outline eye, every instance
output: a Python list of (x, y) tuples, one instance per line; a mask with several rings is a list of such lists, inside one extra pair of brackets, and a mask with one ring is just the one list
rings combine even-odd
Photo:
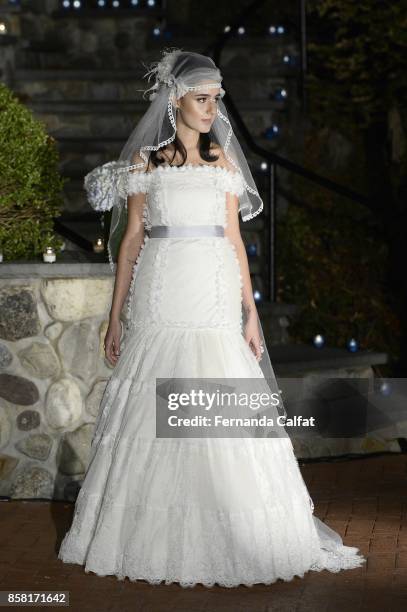
[[(201, 98), (197, 98), (198, 101), (204, 101), (207, 99), (203, 97)], [(215, 100), (218, 104), (220, 97), (217, 97), (216, 96)]]

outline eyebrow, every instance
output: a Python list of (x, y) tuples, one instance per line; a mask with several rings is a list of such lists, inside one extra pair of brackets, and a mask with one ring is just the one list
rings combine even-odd
[[(200, 94), (198, 93), (194, 95), (197, 97), (209, 97), (210, 95), (211, 94), (202, 93)], [(219, 93), (215, 95), (215, 97), (219, 97), (220, 95), (220, 93)]]

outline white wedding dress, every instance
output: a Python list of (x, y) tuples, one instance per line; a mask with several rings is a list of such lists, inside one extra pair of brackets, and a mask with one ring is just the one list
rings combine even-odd
[[(310, 570), (335, 572), (360, 566), (365, 561), (356, 548), (344, 546), (340, 536), (313, 515), (313, 507), (289, 438), (179, 439), (155, 437), (155, 378), (189, 377), (194, 378), (263, 377), (260, 366), (241, 333), (242, 282), (236, 250), (226, 237), (153, 238), (146, 235), (135, 266), (127, 304), (128, 321), (121, 346), (121, 354), (106, 387), (96, 422), (89, 465), (76, 502), (72, 526), (63, 539), (58, 556), (64, 562), (84, 565), (85, 572), (146, 581), (155, 584), (176, 582), (185, 587), (197, 584), (230, 586), (274, 583), (279, 578), (287, 581)], [(130, 174), (128, 193), (146, 192), (145, 225), (226, 225), (226, 190), (239, 194), (243, 186), (240, 176), (222, 167), (188, 164), (182, 167), (163, 166), (147, 174)]]

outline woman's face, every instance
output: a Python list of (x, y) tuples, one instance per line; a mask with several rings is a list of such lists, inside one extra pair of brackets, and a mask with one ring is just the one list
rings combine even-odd
[(204, 133), (209, 131), (217, 115), (217, 110), (218, 102), (221, 97), (220, 92), (220, 87), (206, 87), (203, 85), (200, 90), (187, 92), (183, 97), (177, 100), (177, 104), (179, 108), (177, 112), (177, 120), (181, 120), (188, 127)]

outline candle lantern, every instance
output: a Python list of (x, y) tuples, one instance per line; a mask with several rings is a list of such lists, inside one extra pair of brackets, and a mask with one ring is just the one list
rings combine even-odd
[(103, 238), (99, 237), (94, 241), (93, 246), (93, 251), (97, 253), (104, 252), (104, 242)]
[(43, 252), (43, 261), (47, 263), (51, 263), (55, 262), (56, 258), (55, 250), (52, 246), (48, 246)]

